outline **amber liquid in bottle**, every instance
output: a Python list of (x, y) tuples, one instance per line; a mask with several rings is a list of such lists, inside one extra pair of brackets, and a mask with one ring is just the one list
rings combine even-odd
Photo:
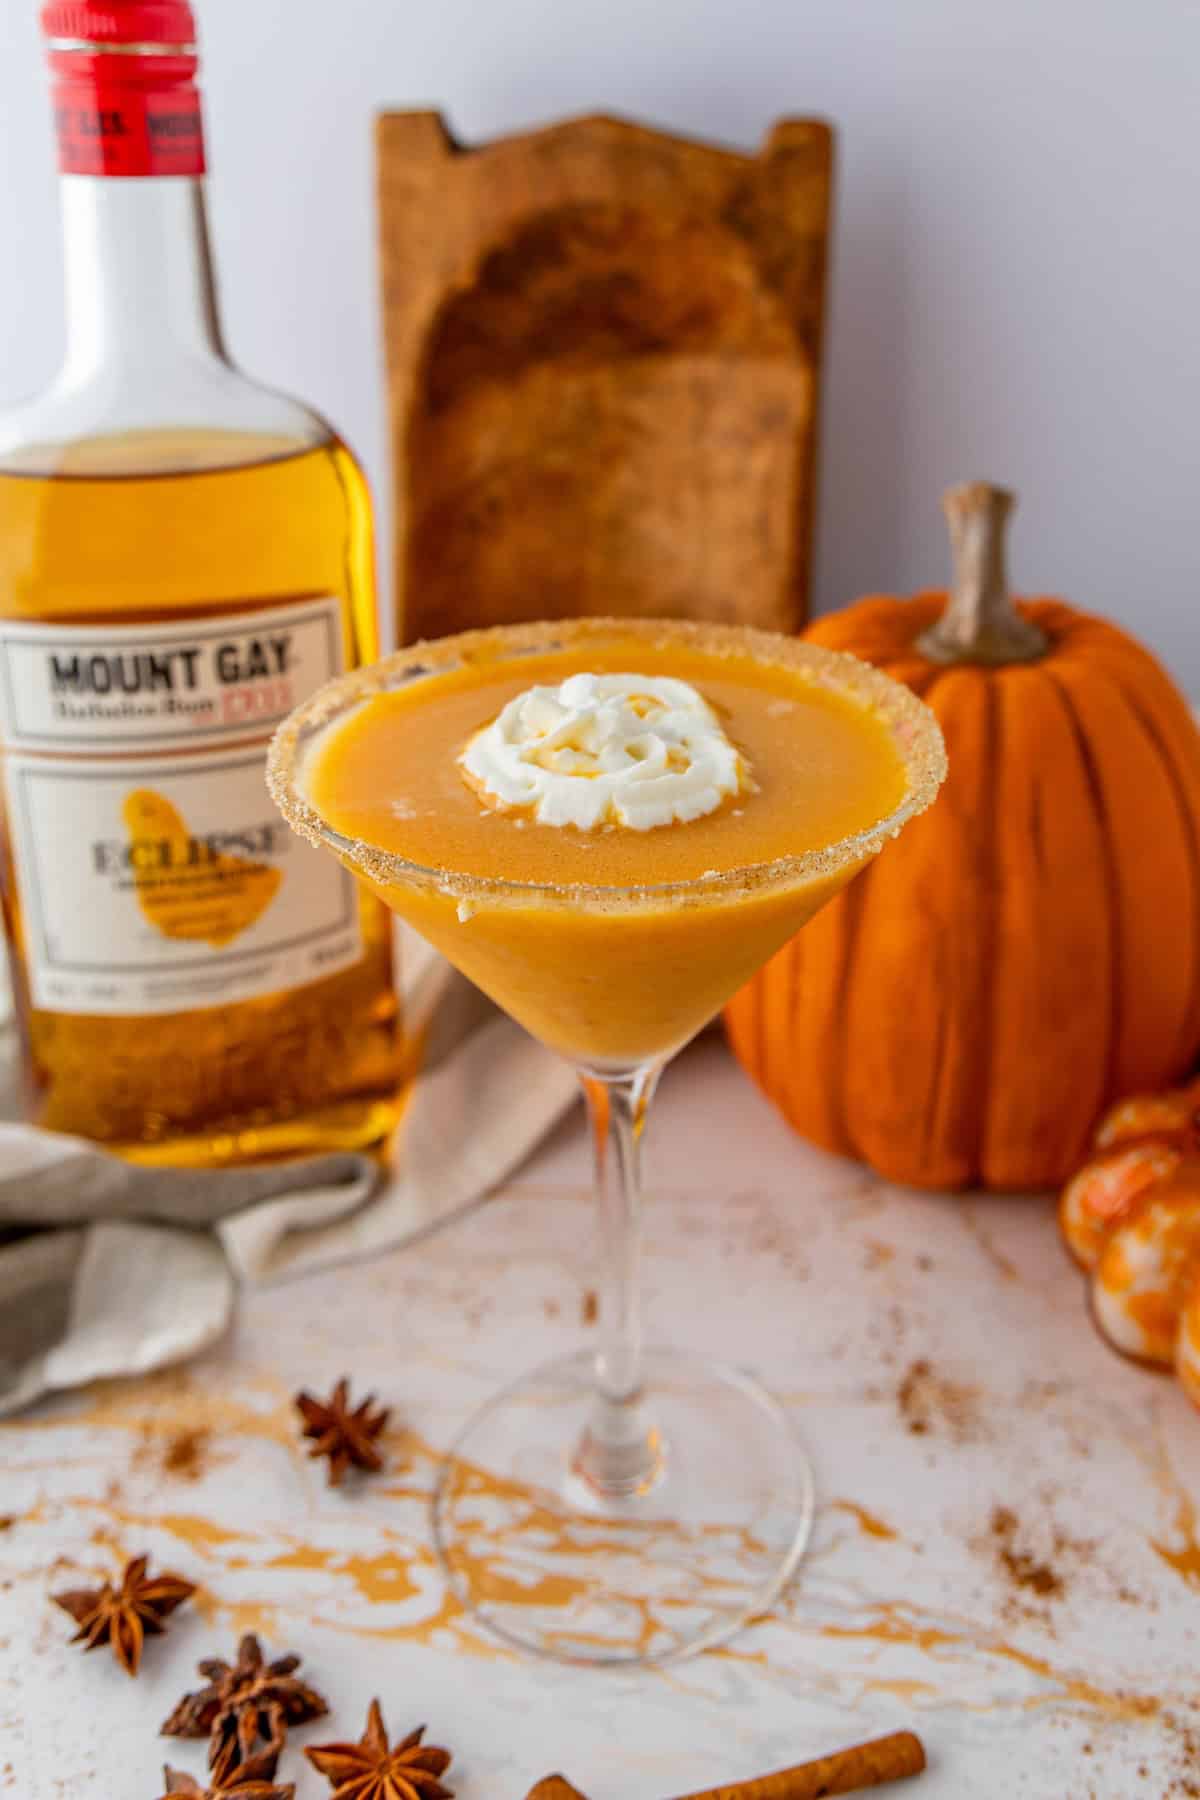
[[(376, 655), (369, 497), (357, 464), (335, 437), (309, 448), (250, 433), (181, 430), (126, 433), (55, 446), (52, 472), (40, 469), (36, 447), (0, 466), (0, 635), (11, 620), (63, 627), (146, 627), (145, 642), (155, 643), (154, 628), (195, 622), (198, 643), (246, 661), (255, 638), (238, 627), (239, 618), (269, 612), (276, 629), (322, 603), (341, 631), (340, 659), (347, 668)], [(397, 1018), (390, 972), (390, 925), (384, 907), (363, 889), (355, 892), (362, 955), (329, 975), (227, 1003), (144, 1013), (58, 1010), (32, 1002), (27, 967), (28, 931), (10, 831), (11, 779), (4, 828), (6, 922), (23, 1040), (29, 1116), (48, 1128), (82, 1134), (141, 1159), (203, 1164), (250, 1156), (369, 1145), (381, 1139), (396, 1115)], [(153, 923), (170, 931), (190, 930), (172, 887), (132, 887), (126, 874), (126, 899), (164, 897)], [(244, 736), (223, 740), (214, 762), (265, 751), (265, 736), (249, 722)], [(211, 836), (159, 847), (175, 864), (221, 855)], [(210, 953), (212, 931), (234, 932), (238, 918), (214, 928), (205, 914), (195, 948), (198, 960)], [(80, 765), (71, 747), (45, 756), (42, 775)], [(238, 906), (237, 879), (224, 882), (220, 906)], [(241, 849), (248, 884), (256, 878), (253, 843)], [(95, 766), (120, 781), (120, 753)], [(303, 871), (284, 860), (282, 880), (303, 880)], [(259, 814), (266, 822), (272, 812), (264, 792)]]

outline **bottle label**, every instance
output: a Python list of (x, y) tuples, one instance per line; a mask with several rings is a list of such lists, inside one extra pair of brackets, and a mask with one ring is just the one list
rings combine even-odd
[[(363, 955), (356, 883), (336, 859), (296, 839), (269, 799), (264, 782), (265, 730), (342, 666), (339, 603), (332, 598), (198, 625), (113, 628), (5, 625), (0, 643), (0, 710), (6, 746), (5, 794), (20, 910), (20, 929), (34, 1007), (86, 1015), (170, 1013), (229, 1004), (302, 985), (348, 967)], [(230, 692), (238, 694), (236, 724), (223, 707)]]
[(0, 730), (8, 748), (113, 753), (156, 746), (168, 749), (214, 746), (268, 733), (298, 704), (342, 667), (340, 606), (336, 600), (324, 599), (238, 615), (170, 624), (80, 627), (0, 620)]
[(197, 177), (205, 173), (205, 154), (199, 90), (189, 84), (165, 82), (161, 88), (87, 79), (57, 81), (54, 90), (54, 112), (61, 173), (111, 177)]

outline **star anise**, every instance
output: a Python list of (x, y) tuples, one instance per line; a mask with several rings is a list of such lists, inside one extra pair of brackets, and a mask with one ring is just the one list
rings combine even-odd
[(294, 1800), (295, 1788), (293, 1783), (277, 1784), (274, 1780), (276, 1758), (273, 1753), (265, 1753), (242, 1765), (229, 1779), (217, 1775), (211, 1785), (204, 1787), (191, 1775), (168, 1766), (164, 1768), (165, 1793), (161, 1800), (176, 1800), (179, 1796), (187, 1800)]
[(309, 1457), (329, 1459), (328, 1485), (337, 1486), (350, 1465), (372, 1474), (382, 1470), (384, 1462), (374, 1442), (384, 1429), (390, 1416), (388, 1408), (372, 1413), (374, 1395), (369, 1395), (354, 1409), (349, 1408), (349, 1379), (342, 1377), (328, 1402), (321, 1402), (305, 1391), (296, 1396), (295, 1403), (304, 1423), (303, 1437), (316, 1440)]
[(426, 1728), (422, 1726), (391, 1748), (378, 1700), (371, 1701), (364, 1735), (359, 1743), (333, 1743), (305, 1748), (308, 1759), (329, 1782), (333, 1791), (332, 1800), (452, 1800), (452, 1791), (444, 1787), (439, 1779), (452, 1762), (451, 1752), (421, 1743)]
[(209, 1764), (215, 1775), (228, 1779), (255, 1759), (278, 1756), (284, 1745), (288, 1727), (318, 1718), (328, 1711), (324, 1698), (294, 1675), (302, 1659), (292, 1654), (266, 1664), (258, 1638), (248, 1633), (240, 1642), (233, 1666), (221, 1659), (208, 1659), (197, 1664), (208, 1685), (184, 1697), (161, 1727), (162, 1734), (191, 1738), (210, 1737)]
[(145, 1636), (163, 1633), (163, 1620), (195, 1592), (194, 1584), (168, 1571), (151, 1578), (147, 1573), (149, 1557), (141, 1556), (126, 1563), (119, 1588), (108, 1582), (93, 1590), (70, 1590), (51, 1596), (55, 1604), (70, 1614), (79, 1628), (71, 1642), (83, 1642), (87, 1652), (108, 1642), (117, 1661), (133, 1676), (138, 1674)]

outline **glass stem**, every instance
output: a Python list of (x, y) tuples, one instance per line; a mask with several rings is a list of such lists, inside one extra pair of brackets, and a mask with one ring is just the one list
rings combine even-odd
[(599, 1308), (600, 1341), (595, 1360), (595, 1392), (587, 1425), (572, 1462), (575, 1473), (597, 1494), (608, 1499), (628, 1498), (650, 1489), (661, 1470), (664, 1446), (645, 1414), (641, 1386), (642, 1338), (639, 1285), (641, 1187), (640, 1148), (648, 1110), (663, 1065), (657, 1063), (615, 1073), (580, 1071), (594, 1142), (600, 1249)]

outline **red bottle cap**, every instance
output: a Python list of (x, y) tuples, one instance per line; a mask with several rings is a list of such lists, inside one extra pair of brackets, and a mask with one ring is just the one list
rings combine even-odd
[(60, 168), (66, 174), (126, 178), (202, 175), (205, 165), (200, 100), (196, 85), (195, 19), (187, 0), (48, 0), (40, 19), (49, 44)]
[(41, 21), (44, 36), (53, 40), (91, 44), (185, 46), (194, 45), (196, 36), (195, 20), (188, 0), (49, 0), (42, 10)]

